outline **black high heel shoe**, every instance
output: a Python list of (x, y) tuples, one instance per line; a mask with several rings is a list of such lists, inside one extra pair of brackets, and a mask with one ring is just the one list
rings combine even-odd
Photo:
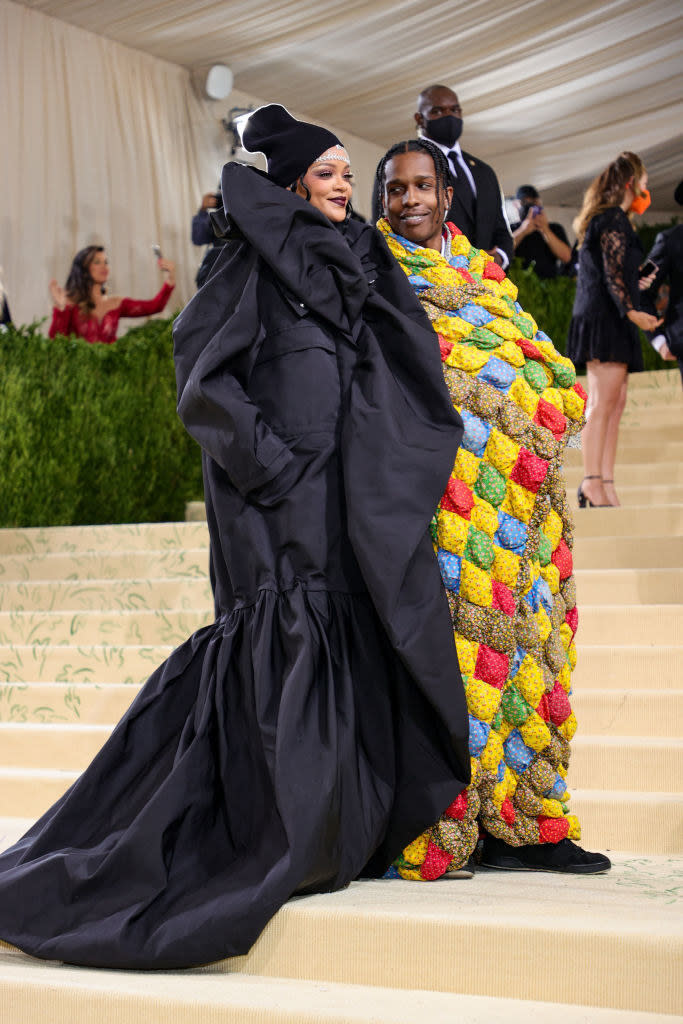
[(583, 492), (582, 485), (585, 480), (596, 479), (601, 479), (601, 475), (590, 475), (585, 477), (584, 477), (577, 490), (577, 499), (579, 508), (592, 507), (610, 507), (612, 506), (601, 504), (599, 505), (591, 502)]

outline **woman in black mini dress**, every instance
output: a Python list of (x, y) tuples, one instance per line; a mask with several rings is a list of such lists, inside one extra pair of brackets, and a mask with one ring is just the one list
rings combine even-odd
[(641, 291), (650, 284), (652, 277), (639, 277), (639, 268), (645, 256), (628, 214), (644, 212), (650, 201), (647, 185), (647, 174), (639, 156), (625, 151), (591, 183), (584, 197), (583, 205), (575, 224), (580, 246), (577, 287), (566, 353), (579, 369), (586, 368), (588, 399), (586, 414), (587, 422), (582, 434), (584, 477), (578, 492), (579, 505), (619, 505), (614, 484), (614, 466), (620, 421), (626, 401), (627, 373), (643, 370), (638, 328), (651, 331), (661, 322), (641, 309)]

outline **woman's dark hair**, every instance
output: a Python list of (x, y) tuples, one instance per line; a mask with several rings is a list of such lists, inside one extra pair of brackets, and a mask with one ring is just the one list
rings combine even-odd
[[(78, 306), (84, 314), (89, 314), (94, 308), (91, 296), (92, 279), (90, 273), (90, 266), (97, 253), (106, 251), (103, 246), (91, 245), (80, 250), (75, 256), (66, 282), (65, 289), (67, 299), (73, 304)], [(102, 292), (104, 292), (106, 287), (102, 286)]]
[(581, 244), (590, 221), (594, 216), (610, 207), (621, 205), (627, 188), (630, 184), (635, 195), (640, 195), (639, 182), (645, 172), (644, 165), (637, 154), (625, 150), (592, 181), (585, 193), (581, 210), (572, 224), (577, 234), (579, 244)]
[(375, 191), (373, 199), (373, 216), (376, 221), (382, 215), (384, 190), (386, 183), (386, 167), (389, 161), (396, 155), (412, 152), (425, 152), (432, 158), (435, 170), (437, 199), (442, 200), (446, 198), (446, 189), (450, 186), (451, 176), (449, 165), (447, 160), (441, 149), (429, 141), (423, 138), (400, 141), (395, 144), (384, 154), (377, 167), (376, 174)]

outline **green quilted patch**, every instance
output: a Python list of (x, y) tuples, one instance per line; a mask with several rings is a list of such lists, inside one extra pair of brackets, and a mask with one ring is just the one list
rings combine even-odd
[(474, 486), (474, 490), (477, 495), (495, 507), (499, 506), (505, 497), (506, 487), (505, 477), (489, 463), (482, 461), (480, 465), (477, 480)]
[(542, 366), (535, 360), (529, 359), (524, 365), (522, 371), (523, 375), (527, 382), (536, 392), (540, 393), (547, 388), (548, 384), (547, 376)]
[(480, 568), (484, 570), (488, 570), (492, 564), (494, 559), (494, 547), (492, 542), (488, 535), (478, 530), (474, 527), (470, 526), (467, 537), (467, 541), (464, 556)]
[(552, 546), (549, 539), (541, 529), (539, 532), (538, 557), (541, 566), (546, 566), (551, 562)]
[(520, 726), (526, 722), (533, 710), (514, 684), (510, 684), (505, 690), (502, 697), (500, 708), (506, 721), (515, 726)]

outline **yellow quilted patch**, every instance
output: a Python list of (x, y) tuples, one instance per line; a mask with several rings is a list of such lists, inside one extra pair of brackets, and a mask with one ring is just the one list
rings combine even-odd
[(426, 857), (429, 841), (429, 832), (427, 831), (404, 848), (403, 855), (404, 859), (413, 864), (421, 865)]
[(513, 341), (521, 335), (518, 328), (510, 321), (501, 317), (497, 317), (486, 325), (487, 329), (498, 335), (505, 340)]
[(496, 784), (492, 790), (491, 799), (495, 806), (500, 809), (506, 797), (507, 793), (506, 787), (504, 781), (503, 782)]
[(504, 755), (503, 743), (500, 737), (496, 732), (492, 730), (489, 735), (487, 743), (480, 756), (480, 761), (483, 769), (487, 771), (493, 772), (497, 771), (498, 766)]
[(552, 630), (552, 624), (544, 608), (541, 606), (535, 616), (537, 622), (542, 643), (545, 643)]
[(465, 339), (473, 331), (473, 326), (466, 321), (458, 317), (450, 317), (443, 315), (432, 321), (433, 329), (448, 339), (455, 342)]
[(508, 477), (519, 455), (520, 445), (508, 438), (500, 431), (494, 427), (491, 432), (485, 450), (485, 457), (503, 476)]
[(520, 564), (520, 557), (511, 552), (494, 545), (494, 561), (491, 568), (491, 572), (494, 578), (512, 589), (516, 587)]
[(471, 522), (477, 529), (491, 537), (493, 537), (498, 528), (499, 523), (497, 512), (490, 504), (475, 493), (474, 496), (474, 506), (471, 511)]
[(466, 687), (467, 706), (470, 713), (480, 720), (490, 724), (499, 706), (502, 692), (489, 684), (472, 677)]
[(512, 730), (513, 730), (514, 726), (510, 723), (504, 720), (501, 724), (498, 732), (504, 742)]
[(562, 389), (563, 407), (563, 413), (569, 418), (575, 421), (580, 420), (583, 414), (584, 408), (584, 401), (576, 392), (571, 389)]
[(480, 459), (465, 449), (461, 447), (458, 451), (455, 461), (453, 475), (462, 480), (472, 489), (477, 479), (479, 469)]
[(492, 603), (492, 584), (489, 574), (481, 570), (467, 559), (463, 559), (461, 565), (460, 594), (465, 600), (482, 607), (489, 607)]
[(532, 656), (527, 654), (523, 659), (514, 678), (514, 683), (531, 706), (535, 708), (538, 704), (545, 691), (542, 671)]
[(577, 654), (575, 642), (572, 642), (567, 652), (569, 668), (573, 671), (576, 665), (577, 658)]
[(467, 536), (469, 528), (469, 522), (456, 513), (445, 510), (440, 510), (437, 515), (437, 540), (440, 547), (456, 555), (462, 555), (465, 549)]
[(568, 650), (573, 638), (573, 634), (571, 629), (567, 623), (563, 622), (560, 627), (560, 638), (565, 650)]
[(564, 816), (564, 811), (561, 804), (558, 800), (546, 799), (542, 799), (542, 814), (547, 817), (556, 818), (560, 818)]
[(501, 292), (513, 300), (516, 301), (518, 293), (518, 287), (507, 277), (499, 283)]
[(581, 839), (581, 828), (578, 819), (574, 814), (566, 816), (569, 823), (569, 827), (568, 838), (574, 841), (577, 841)]
[(455, 636), (456, 649), (460, 668), (463, 675), (472, 676), (475, 667), (479, 644), (473, 641), (466, 639), (457, 633)]
[(449, 365), (468, 373), (473, 374), (482, 368), (489, 359), (489, 353), (481, 350), (475, 347), (468, 347), (460, 345), (454, 345), (450, 353), (445, 361)]
[[(462, 235), (456, 235), (451, 238), (451, 255), (461, 255), (468, 256), (471, 246), (471, 244), (465, 235), (461, 234)], [(388, 238), (392, 236), (384, 236)], [(401, 246), (401, 253), (403, 250)]]
[(509, 318), (511, 314), (508, 304), (500, 297), (490, 292), (479, 297), (477, 305), (480, 305), (493, 315), (497, 317)]
[(571, 688), (571, 671), (569, 664), (565, 663), (559, 673), (557, 678), (564, 690), (568, 694)]
[(518, 727), (524, 741), (527, 745), (537, 752), (544, 750), (551, 741), (551, 735), (548, 727), (540, 716), (534, 710), (525, 723)]
[(506, 494), (500, 506), (501, 510), (518, 519), (525, 523), (527, 523), (531, 517), (535, 501), (535, 495), (520, 484), (508, 479), (506, 489)]
[(555, 565), (550, 562), (547, 566), (541, 567), (540, 571), (541, 575), (548, 585), (552, 594), (558, 594), (560, 582), (559, 571)]
[(523, 366), (525, 362), (525, 357), (518, 345), (513, 341), (506, 340), (498, 348), (494, 349), (492, 354), (513, 366), (518, 368)]
[(555, 408), (562, 414), (564, 406), (562, 395), (559, 389), (552, 387), (548, 387), (542, 392), (541, 397)]
[(419, 869), (409, 869), (402, 867), (398, 867), (398, 872), (401, 878), (405, 880), (423, 881), (421, 873)]
[(573, 711), (568, 717), (558, 728), (558, 732), (569, 742), (571, 741), (577, 730), (577, 721)]
[(551, 509), (542, 526), (543, 531), (550, 541), (552, 550), (555, 550), (562, 536), (563, 526), (561, 518), (555, 510)]
[(473, 274), (482, 274), (486, 265), (490, 260), (492, 258), (481, 250), (478, 250), (475, 256), (470, 261), (468, 269)]
[(508, 394), (532, 420), (537, 408), (539, 397), (531, 388), (523, 377), (518, 377), (511, 385)]

